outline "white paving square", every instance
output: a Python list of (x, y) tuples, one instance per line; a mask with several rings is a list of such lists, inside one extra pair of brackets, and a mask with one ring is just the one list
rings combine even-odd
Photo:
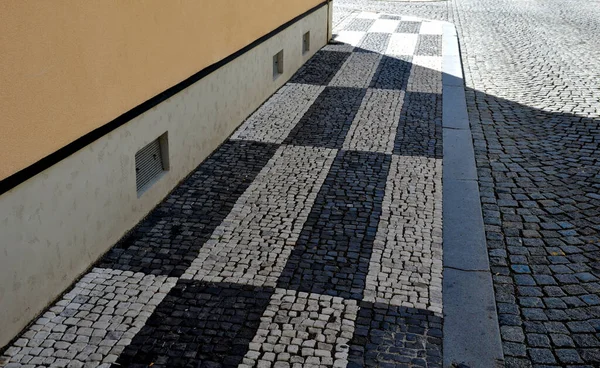
[(371, 81), (381, 59), (381, 55), (376, 53), (370, 53), (356, 52), (351, 54), (332, 80), (328, 86), (341, 87), (367, 88)]
[(9, 362), (20, 365), (43, 366), (66, 366), (71, 363), (75, 366), (97, 366), (101, 364), (108, 366), (115, 361), (132, 339), (143, 326), (156, 307), (176, 283), (177, 279), (118, 270), (96, 268), (87, 273), (64, 297), (40, 317), (33, 324), (6, 352)]
[(368, 32), (373, 33), (394, 33), (398, 26), (400, 22), (400, 20), (385, 19), (377, 19), (370, 28)]
[(282, 143), (324, 89), (324, 86), (288, 83), (264, 103), (256, 112), (252, 114), (232, 136), (232, 139), (249, 140), (278, 144)]
[(382, 207), (382, 212), (373, 248), (364, 295), (364, 301), (376, 302), (429, 310), (438, 314), (442, 313), (442, 160), (416, 156), (399, 156), (393, 155)]
[(378, 13), (363, 11), (364, 12), (360, 12), (357, 16), (357, 18), (370, 19), (378, 19), (380, 16), (380, 14)]
[(297, 240), (314, 202), (334, 160), (337, 150), (303, 146), (282, 146), (278, 150), (237, 202), (225, 220), (213, 233), (182, 278), (213, 282), (228, 282), (260, 286), (276, 286), (277, 281)]
[(401, 16), (401, 21), (419, 22), (423, 21), (423, 19), (419, 17), (406, 15), (407, 16)]
[(443, 33), (443, 27), (444, 23), (443, 22), (435, 21), (423, 21), (419, 32), (421, 34), (442, 35)]
[(389, 44), (385, 54), (390, 56), (413, 55), (415, 51), (418, 40), (418, 34), (399, 33), (395, 33), (391, 35)]
[(436, 56), (414, 56), (412, 59), (412, 65), (407, 87), (407, 91), (412, 92), (435, 93), (439, 94), (442, 93), (442, 57)]
[(378, 152), (391, 154), (393, 149), (404, 98), (404, 91), (392, 90), (368, 89), (361, 105), (357, 113), (344, 143), (344, 149), (351, 150)]
[(359, 308), (356, 301), (318, 294), (281, 289), (276, 289), (261, 319), (261, 323), (257, 332), (249, 346), (249, 350), (243, 360), (241, 367), (271, 366), (278, 363), (288, 363), (290, 367), (345, 367), (348, 362), (349, 343), (354, 333), (354, 324)]
[(441, 72), (442, 70), (442, 56), (421, 56), (417, 55), (412, 58), (412, 65), (434, 70), (432, 71)]

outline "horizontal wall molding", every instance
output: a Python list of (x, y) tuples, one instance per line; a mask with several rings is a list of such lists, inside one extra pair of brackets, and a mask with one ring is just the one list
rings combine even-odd
[(328, 4), (330, 0), (326, 0), (275, 29), (234, 53), (215, 63), (208, 66), (184, 80), (122, 114), (111, 121), (93, 130), (36, 162), (0, 181), (0, 195), (5, 193), (68, 157), (135, 118), (173, 96), (244, 54), (278, 34), (295, 23), (308, 16)]

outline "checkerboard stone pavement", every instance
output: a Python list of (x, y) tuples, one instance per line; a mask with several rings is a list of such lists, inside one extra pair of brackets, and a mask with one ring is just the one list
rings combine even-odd
[(320, 51), (179, 186), (154, 211), (115, 246), (57, 302), (48, 309), (4, 352), (0, 367), (230, 367), (410, 367), (441, 367), (442, 333), (442, 171), (441, 112), (442, 22), (374, 13), (355, 13), (337, 26), (335, 40)]

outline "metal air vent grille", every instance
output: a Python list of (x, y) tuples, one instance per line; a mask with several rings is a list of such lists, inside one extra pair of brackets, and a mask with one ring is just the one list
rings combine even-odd
[(142, 193), (148, 187), (165, 171), (162, 154), (160, 138), (158, 138), (137, 152), (135, 156), (136, 184), (138, 195)]

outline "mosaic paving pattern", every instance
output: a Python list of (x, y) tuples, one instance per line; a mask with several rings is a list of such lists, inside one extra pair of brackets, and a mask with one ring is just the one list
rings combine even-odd
[(4, 352), (0, 367), (122, 367), (400, 367), (441, 367), (442, 323), (441, 266), (441, 26), (399, 16), (362, 13), (347, 17), (336, 31), (336, 40), (315, 55), (293, 78), (254, 113), (245, 123), (146, 218), (110, 251), (97, 266)]

